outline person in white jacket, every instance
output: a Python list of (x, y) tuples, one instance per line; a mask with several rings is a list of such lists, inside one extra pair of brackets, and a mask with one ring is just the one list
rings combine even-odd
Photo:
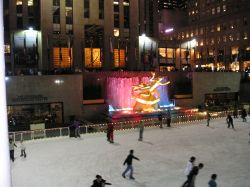
[(188, 176), (193, 168), (194, 164), (194, 163), (196, 159), (193, 155), (187, 163), (187, 165), (184, 171), (184, 172), (187, 177), (187, 179), (182, 186), (183, 187), (187, 184), (188, 180)]
[(27, 154), (26, 156), (26, 147), (23, 142), (23, 140), (21, 140), (20, 143), (21, 154), (20, 157), (24, 156), (22, 157), (26, 158)]

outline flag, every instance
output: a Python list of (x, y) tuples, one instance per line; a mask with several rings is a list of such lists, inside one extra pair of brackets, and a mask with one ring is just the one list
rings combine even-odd
[(113, 55), (113, 47), (112, 38), (110, 36), (110, 51)]
[(49, 41), (49, 36), (47, 34), (47, 42), (46, 40), (47, 48), (47, 58), (49, 62), (50, 60), (50, 54)]
[(39, 57), (38, 44), (38, 34), (37, 32), (36, 39), (35, 52), (35, 57), (36, 63), (38, 63)]
[(24, 32), (24, 39), (23, 43), (24, 47), (24, 55), (26, 55), (27, 46), (26, 45), (26, 32)]
[(68, 49), (70, 61), (71, 64), (72, 55), (71, 54), (71, 40), (69, 36), (68, 39)]

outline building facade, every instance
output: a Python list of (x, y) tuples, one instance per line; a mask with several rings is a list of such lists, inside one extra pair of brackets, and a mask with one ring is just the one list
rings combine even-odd
[(31, 74), (38, 72), (78, 72), (96, 70), (116, 70), (120, 69), (129, 70), (140, 70), (142, 59), (139, 48), (139, 38), (144, 32), (147, 36), (154, 37), (157, 33), (157, 23), (152, 15), (157, 15), (157, 1), (131, 0), (114, 0), (110, 1), (98, 0), (6, 0), (4, 3), (5, 37), (5, 45), (6, 67), (8, 75)]
[(250, 28), (249, 22), (250, 18), (250, 14), (248, 12), (250, 6), (248, 0), (242, 0), (238, 1), (232, 0), (222, 0), (218, 1), (212, 0), (193, 0), (188, 3), (187, 14), (188, 12), (188, 25), (178, 28), (170, 33), (162, 33), (160, 37), (160, 43), (159, 56), (161, 61), (164, 62), (161, 69), (164, 70), (169, 70), (171, 66), (180, 70), (213, 71), (241, 71), (249, 69), (250, 65), (250, 44), (249, 40)]

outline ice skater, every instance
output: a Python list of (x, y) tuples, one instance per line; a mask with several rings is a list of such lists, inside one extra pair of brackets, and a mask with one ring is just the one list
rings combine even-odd
[(231, 125), (234, 130), (233, 119), (229, 113), (226, 119), (228, 126), (229, 129), (230, 127)]
[(192, 156), (188, 162), (187, 161), (187, 165), (184, 171), (184, 172), (187, 177), (187, 179), (182, 186), (182, 187), (186, 187), (185, 186), (188, 182), (188, 177), (192, 169), (193, 169), (196, 158), (197, 157)]
[(9, 141), (10, 157), (10, 159), (11, 159), (13, 163), (15, 159), (14, 156), (14, 151), (15, 147), (17, 147), (15, 143), (11, 138)]
[(26, 156), (26, 147), (23, 142), (23, 140), (21, 140), (20, 143), (21, 153), (20, 157), (22, 157), (26, 158), (27, 154)]
[(80, 133), (80, 122), (78, 120), (74, 119), (72, 127), (73, 126), (75, 129), (75, 138), (79, 137), (80, 138), (81, 138)]
[(207, 125), (208, 127), (211, 119), (211, 116), (209, 112), (207, 112)]
[(200, 169), (202, 169), (204, 167), (203, 163), (201, 163), (197, 166), (194, 166), (192, 170), (190, 172), (188, 176), (188, 180), (187, 183), (182, 187), (195, 187), (195, 181)]
[(166, 117), (167, 119), (167, 127), (171, 127), (171, 113), (170, 109), (168, 109)]
[(114, 143), (114, 127), (113, 123), (109, 123), (107, 127), (107, 139), (110, 143)]
[(209, 187), (217, 187), (216, 178), (217, 180), (217, 174), (213, 174), (212, 173), (211, 178), (208, 183)]
[(107, 183), (106, 180), (103, 179), (102, 176), (98, 175), (96, 175), (96, 179), (93, 181), (93, 185), (90, 187), (105, 187), (105, 185), (113, 185), (111, 183)]
[(133, 159), (135, 159), (139, 161), (141, 160), (133, 155), (134, 151), (132, 150), (130, 150), (130, 152), (126, 159), (125, 160), (123, 164), (123, 165), (127, 164), (127, 168), (125, 170), (122, 174), (122, 175), (125, 179), (126, 175), (126, 174), (129, 170), (130, 172), (130, 177), (128, 178), (132, 179), (136, 179), (133, 177), (133, 167), (132, 163)]
[(247, 114), (246, 109), (243, 109), (241, 115), (241, 116), (243, 120), (243, 122), (244, 122), (248, 121), (246, 120)]
[(160, 128), (163, 128), (163, 116), (162, 112), (161, 112), (158, 117), (159, 122), (160, 124)]
[(138, 141), (143, 141), (143, 137), (144, 127), (144, 120), (142, 120), (138, 126), (139, 130), (139, 137)]

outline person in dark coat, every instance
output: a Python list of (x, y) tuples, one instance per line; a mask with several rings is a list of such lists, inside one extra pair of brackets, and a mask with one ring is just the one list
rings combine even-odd
[(125, 179), (126, 176), (125, 176), (128, 171), (130, 170), (130, 179), (135, 179), (133, 176), (133, 167), (132, 163), (133, 159), (135, 159), (139, 161), (140, 159), (136, 157), (133, 155), (134, 151), (132, 150), (130, 150), (130, 153), (125, 160), (123, 164), (123, 165), (127, 164), (127, 168), (125, 170), (122, 174), (122, 175)]
[(110, 143), (114, 143), (114, 136), (113, 131), (114, 133), (114, 127), (113, 123), (109, 123), (107, 127), (107, 139)]
[(216, 174), (212, 174), (211, 177), (210, 181), (208, 183), (209, 187), (217, 187), (216, 178), (217, 180), (217, 175)]
[(15, 143), (11, 138), (9, 141), (10, 157), (10, 159), (11, 159), (13, 163), (15, 159), (14, 156), (14, 151), (15, 147), (17, 147)]
[(211, 116), (209, 112), (207, 112), (207, 125), (208, 127), (211, 119)]
[(241, 115), (241, 116), (243, 120), (243, 122), (247, 122), (246, 121), (247, 114), (246, 109), (243, 109)]
[(170, 109), (168, 109), (166, 119), (167, 117), (167, 127), (171, 127), (171, 113)]
[(231, 125), (234, 130), (233, 119), (230, 114), (229, 114), (226, 119), (226, 120), (228, 124), (228, 128), (230, 128)]
[(107, 183), (102, 177), (103, 176), (97, 175), (96, 174), (96, 178), (93, 182), (93, 185), (90, 187), (104, 187), (106, 185), (113, 185), (111, 183)]
[(188, 181), (185, 185), (184, 187), (195, 187), (195, 182), (197, 174), (198, 175), (200, 168), (201, 170), (204, 166), (203, 163), (201, 163), (197, 166), (194, 166), (190, 173), (189, 173), (188, 177)]
[(162, 122), (163, 118), (163, 114), (161, 112), (158, 117), (158, 119), (160, 124), (160, 128), (163, 128), (163, 120)]

